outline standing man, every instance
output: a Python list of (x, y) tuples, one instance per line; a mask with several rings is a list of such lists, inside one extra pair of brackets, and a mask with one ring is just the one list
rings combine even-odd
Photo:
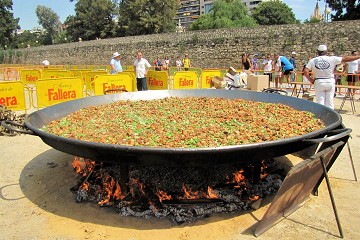
[(119, 72), (122, 72), (123, 71), (120, 60), (120, 54), (117, 52), (116, 51), (113, 55), (113, 56), (110, 62), (111, 72), (111, 74), (115, 74)]
[(293, 66), (293, 72), (291, 74), (291, 82), (294, 82), (295, 81), (296, 69), (297, 68), (296, 64), (295, 55), (296, 57), (296, 52), (293, 51), (291, 54), (291, 56), (289, 60), (290, 62)]
[[(341, 57), (335, 56), (327, 56), (327, 45), (319, 45), (317, 50), (318, 54), (318, 57), (312, 58), (307, 64), (304, 70), (304, 76), (314, 85), (315, 89), (316, 102), (331, 108), (334, 109), (334, 105), (333, 101), (335, 90), (335, 85), (334, 70), (336, 66), (342, 62), (350, 62), (356, 60), (360, 58), (360, 56), (345, 56)], [(313, 73), (310, 76), (310, 71)]]
[(137, 90), (139, 91), (143, 91), (148, 90), (146, 78), (148, 71), (151, 66), (149, 62), (146, 59), (142, 58), (142, 52), (138, 52), (137, 55), (137, 59), (135, 59), (134, 63), (134, 67), (137, 83)]
[(276, 63), (276, 64), (280, 64), (280, 65), (282, 69), (283, 73), (280, 78), (280, 83), (282, 84), (285, 75), (287, 82), (289, 88), (290, 84), (289, 77), (293, 70), (293, 66), (287, 58), (283, 56), (279, 56), (279, 54), (275, 53), (274, 56)]

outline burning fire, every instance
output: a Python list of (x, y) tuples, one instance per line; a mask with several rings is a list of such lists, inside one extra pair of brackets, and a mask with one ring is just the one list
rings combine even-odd
[[(79, 190), (85, 191), (89, 194), (94, 194), (95, 198), (100, 206), (107, 206), (115, 204), (117, 202), (124, 200), (124, 198), (128, 196), (135, 200), (139, 198), (147, 199), (149, 205), (153, 203), (154, 198), (148, 196), (152, 190), (148, 189), (147, 186), (138, 179), (130, 178), (128, 184), (127, 182), (128, 189), (122, 189), (117, 179), (105, 169), (104, 169), (102, 164), (96, 164), (95, 161), (78, 157), (74, 157), (72, 165), (77, 173), (81, 174), (83, 182), (79, 186)], [(206, 190), (194, 191), (183, 183), (181, 192), (173, 196), (166, 192), (158, 189), (153, 190), (155, 192), (152, 192), (155, 197), (155, 201), (163, 203), (163, 201), (180, 200), (213, 199), (222, 199), (218, 187), (215, 191), (212, 187), (208, 186)], [(231, 187), (236, 190), (236, 194), (240, 199), (245, 191), (246, 200), (253, 201), (259, 200), (260, 196), (256, 193), (248, 191), (249, 182), (244, 175), (244, 170), (242, 169), (233, 173), (233, 178), (227, 182), (224, 183), (225, 188)], [(262, 170), (261, 179), (268, 175)], [(267, 167), (263, 164), (262, 168), (263, 170)], [(90, 180), (90, 175), (92, 180)]]
[(84, 176), (86, 176), (91, 172), (95, 165), (95, 161), (90, 160), (75, 156), (73, 161), (72, 164), (72, 165), (76, 172), (83, 175)]

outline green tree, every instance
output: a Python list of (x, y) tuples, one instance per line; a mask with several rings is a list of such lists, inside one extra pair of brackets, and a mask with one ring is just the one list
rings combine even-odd
[(335, 11), (335, 14), (331, 14), (331, 16), (332, 20), (336, 21), (343, 20), (353, 20), (360, 19), (360, 1), (358, 0), (326, 0), (326, 2), (333, 11)]
[(257, 24), (248, 13), (247, 8), (241, 0), (231, 0), (229, 1), (215, 0), (212, 8), (208, 14), (202, 15), (195, 21), (190, 25), (190, 30), (198, 30), (213, 29), (224, 28), (245, 27), (254, 26)]
[(17, 29), (21, 29), (18, 23), (19, 22), (19, 18), (15, 18), (13, 17), (12, 8), (13, 4), (12, 0), (1, 0), (0, 3), (0, 45), (2, 49), (9, 47), (13, 44), (15, 35)]
[(119, 31), (120, 35), (140, 35), (160, 33), (175, 31), (176, 25), (175, 21), (173, 19), (175, 18), (178, 7), (178, 0), (169, 0), (165, 1), (161, 0), (153, 0), (149, 1), (143, 0), (124, 0), (120, 2), (119, 9), (119, 17), (118, 21), (119, 27)]
[(60, 31), (61, 29), (61, 23), (59, 19), (59, 17), (52, 9), (45, 6), (39, 5), (36, 8), (36, 14), (38, 18), (38, 23), (46, 30), (48, 42), (47, 40), (46, 44), (52, 44), (55, 37)]
[(28, 46), (29, 45), (30, 47), (34, 47), (38, 46), (43, 45), (44, 37), (44, 36), (41, 31), (36, 31), (24, 30), (22, 33), (17, 35), (16, 40), (16, 44), (17, 48), (24, 48)]
[(304, 22), (305, 23), (317, 23), (321, 22), (321, 20), (315, 17), (311, 17), (309, 21), (309, 19), (305, 19)]
[(262, 2), (255, 8), (252, 11), (252, 17), (255, 19), (258, 24), (263, 25), (275, 25), (288, 24), (299, 23), (291, 9), (286, 4), (281, 1), (277, 0), (269, 0), (271, 1)]
[(110, 0), (78, 0), (75, 6), (75, 16), (68, 16), (65, 22), (67, 32), (72, 41), (76, 41), (80, 38), (83, 40), (94, 40), (98, 38), (109, 38), (114, 36), (116, 28), (115, 27), (114, 15), (116, 7), (114, 2)]

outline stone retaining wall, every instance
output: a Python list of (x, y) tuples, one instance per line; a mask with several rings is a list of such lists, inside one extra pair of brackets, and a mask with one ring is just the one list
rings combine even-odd
[(202, 31), (195, 31), (180, 33), (172, 33), (116, 38), (72, 43), (38, 47), (16, 50), (14, 56), (6, 59), (6, 63), (39, 64), (45, 59), (49, 60), (51, 64), (62, 65), (108, 65), (113, 52), (118, 51), (121, 55), (122, 65), (132, 65), (138, 51), (141, 50), (150, 63), (158, 56), (162, 59), (167, 55), (174, 66), (177, 55), (183, 57), (185, 53), (189, 53), (190, 58), (194, 67), (205, 68), (226, 68), (231, 65), (235, 67), (240, 67), (240, 57), (243, 52), (251, 54), (259, 52), (261, 56), (265, 54), (277, 52), (288, 57), (293, 50), (297, 52), (298, 65), (310, 56), (316, 56), (316, 49), (319, 44), (327, 44), (331, 54), (342, 55), (348, 54), (353, 50), (360, 50), (360, 20), (327, 23), (282, 25), (272, 26), (261, 26), (253, 28), (222, 29)]

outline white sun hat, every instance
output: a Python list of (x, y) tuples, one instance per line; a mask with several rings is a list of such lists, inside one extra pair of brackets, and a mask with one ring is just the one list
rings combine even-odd
[(319, 45), (317, 50), (320, 51), (327, 51), (327, 46), (325, 45)]
[(120, 56), (121, 55), (117, 52), (113, 53), (113, 58)]

